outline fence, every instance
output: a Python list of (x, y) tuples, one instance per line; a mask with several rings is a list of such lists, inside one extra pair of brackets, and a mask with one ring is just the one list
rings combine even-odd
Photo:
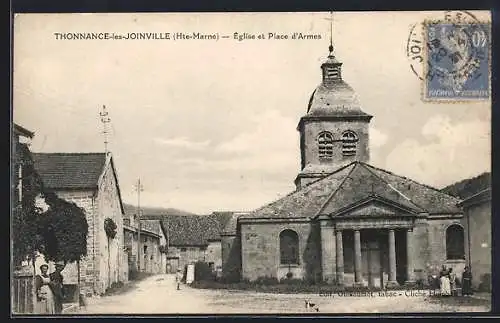
[(33, 307), (34, 303), (33, 296), (33, 279), (32, 274), (28, 273), (14, 273), (13, 277), (11, 290), (12, 312), (15, 314), (22, 314), (33, 313)]

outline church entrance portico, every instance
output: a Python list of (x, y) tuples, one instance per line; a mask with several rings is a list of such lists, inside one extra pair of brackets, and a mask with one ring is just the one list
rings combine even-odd
[(362, 224), (351, 221), (342, 221), (335, 223), (333, 230), (335, 242), (335, 277), (338, 284), (346, 286), (363, 286), (373, 288), (380, 288), (401, 285), (413, 281), (412, 273), (413, 273), (411, 245), (412, 227), (412, 220), (406, 220), (400, 221), (399, 225), (392, 224), (387, 220), (378, 223), (378, 227), (369, 225), (369, 221)]

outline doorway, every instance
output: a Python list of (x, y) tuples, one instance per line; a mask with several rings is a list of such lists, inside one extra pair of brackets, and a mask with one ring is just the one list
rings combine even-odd
[(362, 269), (362, 273), (363, 277), (366, 281), (369, 288), (378, 288), (382, 286), (381, 271), (382, 271), (381, 258), (381, 250), (379, 240), (379, 231), (370, 229), (361, 231), (361, 237)]

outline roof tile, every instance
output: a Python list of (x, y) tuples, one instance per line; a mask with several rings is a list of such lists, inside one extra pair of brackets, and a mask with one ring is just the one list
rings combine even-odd
[(102, 172), (106, 161), (106, 157), (105, 153), (33, 153), (33, 158), (37, 172), (38, 172), (46, 188), (53, 189), (92, 189), (96, 188), (100, 176)]

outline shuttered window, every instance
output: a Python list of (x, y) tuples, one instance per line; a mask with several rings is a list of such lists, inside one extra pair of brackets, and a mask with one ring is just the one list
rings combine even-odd
[(327, 132), (322, 132), (318, 137), (318, 141), (319, 157), (322, 158), (331, 159), (333, 156), (333, 137), (331, 133)]
[(343, 156), (352, 156), (356, 155), (356, 153), (358, 138), (356, 134), (351, 131), (347, 131), (342, 134), (342, 152)]

